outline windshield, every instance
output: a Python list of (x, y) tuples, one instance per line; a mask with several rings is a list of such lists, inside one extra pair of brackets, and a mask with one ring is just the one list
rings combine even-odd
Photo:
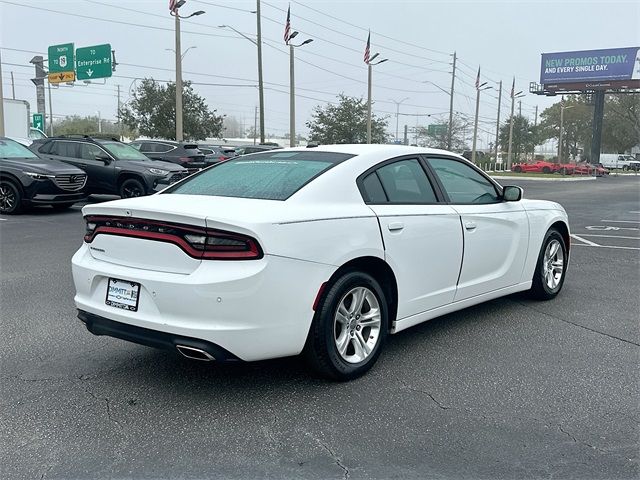
[(333, 166), (353, 156), (348, 154), (321, 152), (294, 151), (285, 152), (262, 153), (223, 162), (188, 179), (163, 193), (220, 196), (275, 200), (285, 200), (306, 184)]
[(148, 157), (141, 153), (137, 150), (129, 145), (121, 143), (115, 142), (102, 142), (101, 145), (118, 160), (126, 160), (147, 161), (151, 161)]
[(18, 158), (25, 159), (23, 158), (33, 159), (40, 158), (32, 152), (27, 148), (19, 143), (9, 139), (0, 139), (0, 158)]

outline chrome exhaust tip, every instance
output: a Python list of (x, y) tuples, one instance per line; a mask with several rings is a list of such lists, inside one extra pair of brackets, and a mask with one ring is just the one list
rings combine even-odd
[(201, 349), (193, 347), (182, 345), (176, 345), (176, 349), (185, 357), (193, 360), (206, 361), (215, 361), (215, 359), (212, 355), (205, 351)]

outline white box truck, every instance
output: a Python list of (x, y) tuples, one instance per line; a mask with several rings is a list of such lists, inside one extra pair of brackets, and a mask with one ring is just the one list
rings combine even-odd
[(600, 153), (600, 162), (603, 167), (611, 169), (621, 169), (625, 171), (629, 170), (633, 170), (637, 171), (640, 170), (640, 162), (635, 159), (632, 155), (620, 154), (614, 154)]
[(46, 138), (46, 135), (38, 129), (31, 127), (31, 123), (30, 106), (28, 102), (24, 100), (20, 100), (3, 98), (4, 120), (4, 124), (5, 136), (13, 139), (27, 146), (31, 144), (34, 139), (41, 138)]

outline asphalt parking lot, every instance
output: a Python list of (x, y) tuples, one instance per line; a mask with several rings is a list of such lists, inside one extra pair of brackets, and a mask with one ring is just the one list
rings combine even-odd
[(61, 214), (42, 208), (18, 217), (0, 217), (0, 313), (2, 318), (1, 361), (0, 473), (3, 479), (94, 478), (506, 478), (636, 479), (639, 474), (639, 393), (640, 328), (640, 178), (624, 176), (577, 182), (501, 181), (524, 186), (525, 196), (562, 202), (569, 214), (573, 236), (570, 264), (563, 292), (552, 302), (538, 303), (516, 294), (431, 321), (391, 337), (379, 362), (367, 376), (349, 383), (333, 383), (314, 378), (298, 358), (237, 365), (212, 365), (189, 361), (169, 352), (159, 351), (109, 338), (91, 336), (76, 318), (69, 258), (81, 243), (84, 227), (79, 206)]

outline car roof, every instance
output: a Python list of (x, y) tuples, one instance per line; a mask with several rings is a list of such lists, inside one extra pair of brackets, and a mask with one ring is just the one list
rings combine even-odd
[(287, 148), (287, 150), (310, 150), (350, 154), (353, 155), (378, 155), (391, 157), (404, 155), (417, 154), (439, 154), (460, 157), (460, 155), (446, 150), (424, 147), (418, 147), (401, 145), (387, 144), (334, 144), (332, 145), (320, 145), (312, 147), (301, 147)]

